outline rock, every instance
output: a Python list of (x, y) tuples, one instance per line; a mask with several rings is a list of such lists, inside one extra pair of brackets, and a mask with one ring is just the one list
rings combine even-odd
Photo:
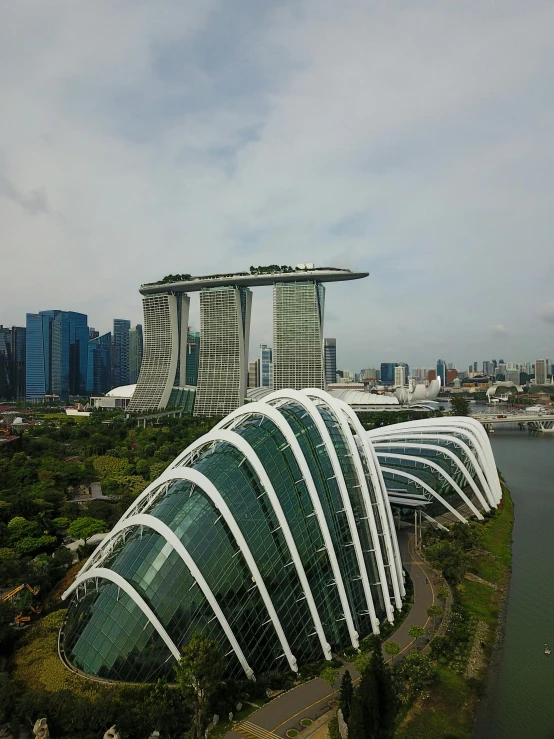
[(115, 725), (112, 726), (112, 727), (105, 732), (103, 739), (120, 739), (120, 737), (116, 729)]
[(344, 719), (343, 714), (341, 708), (337, 712), (338, 726), (341, 739), (348, 739), (348, 727)]
[(33, 728), (33, 733), (37, 739), (50, 739), (50, 737), (46, 718), (41, 718), (36, 721)]

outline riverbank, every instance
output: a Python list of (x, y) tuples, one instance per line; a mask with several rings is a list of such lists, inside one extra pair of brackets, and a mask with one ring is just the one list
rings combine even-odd
[(444, 640), (435, 639), (431, 644), (431, 653), (437, 663), (437, 679), (416, 701), (395, 734), (396, 739), (465, 739), (471, 739), (478, 705), (489, 667), (496, 659), (497, 645), (501, 644), (504, 620), (504, 606), (508, 595), (511, 571), (511, 546), (514, 517), (514, 505), (509, 491), (503, 484), (503, 502), (495, 514), (484, 523), (479, 549), (470, 552), (466, 577), (453, 589), (455, 601), (447, 629), (449, 636)]

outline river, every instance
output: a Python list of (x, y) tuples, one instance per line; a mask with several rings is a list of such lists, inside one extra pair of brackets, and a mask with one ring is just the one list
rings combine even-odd
[[(478, 712), (474, 739), (552, 739), (554, 735), (554, 435), (498, 427), (491, 439), (497, 465), (511, 491), (515, 504), (515, 517), (511, 587), (507, 607), (504, 641), (496, 667), (493, 663), (486, 699)], [(552, 650), (552, 655), (544, 656), (545, 641)]]

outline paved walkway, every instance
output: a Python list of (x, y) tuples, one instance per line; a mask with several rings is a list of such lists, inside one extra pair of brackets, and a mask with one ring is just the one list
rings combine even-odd
[[(316, 678), (293, 689), (279, 696), (240, 723), (226, 735), (225, 739), (278, 739), (285, 736), (286, 731), (291, 728), (300, 729), (300, 719), (307, 718), (314, 720), (330, 710), (329, 702), (337, 697), (337, 692), (320, 678)], [(406, 619), (389, 638), (400, 645), (402, 653), (410, 648), (415, 640), (408, 635), (409, 626), (416, 625), (427, 627), (429, 620), (425, 610), (436, 601), (432, 579), (436, 576), (414, 551), (413, 536), (409, 531), (403, 531), (398, 534), (403, 564), (414, 584), (414, 604)], [(341, 671), (349, 669), (354, 680), (360, 677), (352, 664), (347, 664)], [(427, 576), (428, 583), (424, 582)]]

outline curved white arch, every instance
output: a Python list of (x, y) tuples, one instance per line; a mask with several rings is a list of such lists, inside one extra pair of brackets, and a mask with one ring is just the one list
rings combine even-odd
[(127, 580), (117, 573), (107, 568), (92, 568), (85, 573), (79, 575), (73, 583), (62, 595), (62, 601), (80, 585), (86, 581), (92, 579), (102, 579), (111, 581), (123, 590), (140, 609), (158, 633), (177, 661), (181, 656), (179, 650), (168, 634), (159, 620), (152, 610), (140, 595)]
[(461, 472), (475, 494), (485, 511), (490, 511), (490, 507), (484, 498), (481, 492), (473, 479), (459, 458), (450, 450), (442, 446), (430, 444), (405, 441), (392, 442), (390, 441), (379, 441), (375, 448), (378, 450), (383, 447), (399, 449), (413, 448), (424, 449), (438, 452), (450, 458)]
[(381, 547), (372, 504), (365, 474), (360, 456), (360, 452), (354, 438), (341, 406), (329, 394), (317, 389), (310, 388), (300, 391), (310, 397), (315, 397), (324, 403), (332, 412), (334, 417), (340, 425), (351, 453), (360, 485), (365, 512), (371, 535), (380, 582), (380, 586), (387, 616), (389, 621), (394, 622), (394, 610), (391, 604)]
[[(455, 436), (449, 434), (429, 433), (418, 430), (414, 431), (413, 434), (401, 433), (403, 434), (385, 433), (383, 429), (383, 434), (378, 436), (374, 436), (375, 441), (378, 445), (384, 440), (394, 440), (399, 438), (408, 439), (416, 439), (444, 441), (459, 447), (466, 455), (480, 482), (489, 505), (496, 507), (496, 503), (495, 498), (488, 481), (478, 460), (470, 446), (461, 439)], [(465, 438), (469, 438), (466, 434)]]
[[(126, 528), (131, 528), (142, 526), (152, 529), (162, 536), (173, 548), (180, 557), (200, 588), (204, 596), (212, 608), (238, 659), (248, 678), (251, 679), (254, 674), (220, 606), (206, 580), (190, 554), (175, 533), (164, 523), (160, 519), (148, 514), (138, 514), (128, 518), (120, 520), (104, 540), (106, 544)], [(72, 588), (70, 588), (62, 597), (69, 593)]]
[[(482, 425), (472, 417), (449, 417), (431, 418), (415, 421), (402, 422), (394, 425), (395, 432), (401, 433), (405, 429), (412, 429), (421, 428), (425, 430), (431, 427), (436, 428), (441, 426), (450, 431), (455, 427), (462, 433), (468, 434), (480, 442), (475, 446), (479, 457), (479, 446), (483, 457), (482, 468), (489, 482), (490, 487), (494, 494), (496, 504), (500, 503), (502, 496), (502, 491), (499, 480), (496, 466), (489, 439)], [(373, 431), (367, 431), (371, 439)]]
[(355, 517), (338, 456), (329, 432), (325, 423), (316, 406), (310, 398), (302, 392), (288, 389), (278, 391), (270, 394), (264, 398), (264, 402), (269, 403), (273, 400), (293, 400), (306, 410), (314, 422), (328, 453), (338, 486), (343, 507), (346, 514), (351, 538), (353, 543), (367, 607), (374, 633), (379, 633), (379, 624), (376, 614), (367, 570)]
[(286, 420), (276, 408), (263, 402), (257, 402), (248, 404), (233, 411), (224, 419), (216, 425), (215, 430), (231, 425), (243, 416), (254, 415), (261, 415), (266, 417), (278, 427), (292, 450), (306, 485), (322, 535), (330, 562), (344, 616), (348, 629), (352, 645), (357, 649), (359, 645), (359, 636), (355, 628), (341, 572), (320, 500), (307, 463), (294, 432)]
[(401, 469), (390, 468), (383, 466), (381, 469), (385, 472), (391, 473), (411, 480), (415, 482), (426, 490), (441, 503), (463, 523), (467, 523), (467, 519), (452, 506), (427, 484), (416, 476), (406, 472)]
[[(380, 466), (372, 443), (367, 437), (364, 429), (354, 410), (341, 400), (337, 401), (352, 424), (363, 447), (375, 493), (388, 560), (391, 580), (394, 589), (395, 581), (401, 597), (405, 594), (402, 559), (395, 530), (393, 516)], [(400, 597), (397, 598), (395, 593), (395, 605), (399, 610), (402, 606), (402, 602)]]
[(256, 473), (266, 492), (282, 531), (292, 559), (313, 620), (315, 628), (326, 660), (332, 659), (332, 649), (325, 636), (323, 627), (303, 565), (293, 536), (279, 500), (268, 475), (260, 459), (248, 441), (234, 431), (223, 429), (218, 429), (207, 434), (190, 445), (180, 457), (182, 464), (186, 464), (187, 456), (210, 443), (217, 442), (225, 442), (235, 447), (249, 462)]
[(290, 667), (294, 671), (298, 671), (296, 659), (292, 653), (278, 616), (259, 570), (246, 541), (229, 508), (217, 489), (205, 475), (195, 469), (183, 468), (175, 468), (165, 471), (158, 479), (160, 483), (178, 480), (187, 480), (195, 484), (211, 501), (216, 509), (220, 511), (236, 542), (252, 574), (253, 580), (258, 588)]
[(441, 466), (425, 457), (420, 457), (412, 455), (396, 454), (395, 453), (379, 452), (377, 447), (376, 453), (378, 457), (385, 457), (395, 459), (405, 460), (417, 462), (423, 465), (428, 466), (436, 470), (452, 487), (464, 501), (479, 520), (483, 520), (483, 516), (458, 485), (453, 479)]

